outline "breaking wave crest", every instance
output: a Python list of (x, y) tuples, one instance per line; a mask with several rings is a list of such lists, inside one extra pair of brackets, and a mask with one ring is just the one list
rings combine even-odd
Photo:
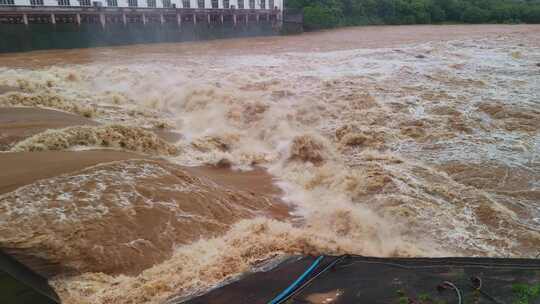
[(53, 93), (29, 93), (13, 92), (0, 95), (0, 107), (14, 106), (37, 107), (51, 108), (81, 115), (85, 117), (94, 117), (97, 111), (95, 107), (82, 105), (81, 104), (69, 101), (60, 95)]
[(78, 146), (97, 147), (117, 148), (125, 150), (146, 153), (173, 156), (179, 154), (179, 149), (160, 138), (152, 132), (137, 127), (121, 125), (110, 125), (106, 126), (78, 126), (55, 130), (50, 130), (37, 134), (14, 145), (9, 151), (14, 152), (35, 151), (64, 150)]

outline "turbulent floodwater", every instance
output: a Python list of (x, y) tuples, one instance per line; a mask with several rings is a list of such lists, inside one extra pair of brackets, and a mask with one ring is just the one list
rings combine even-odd
[[(40, 259), (69, 260), (68, 270), (51, 281), (66, 303), (158, 303), (199, 292), (226, 281), (268, 259), (287, 254), (350, 253), (381, 256), (436, 256), (459, 255), (534, 257), (540, 245), (540, 28), (532, 26), (486, 26), (472, 27), (442, 27), (359, 28), (294, 37), (254, 39), (197, 44), (153, 46), (133, 56), (145, 46), (106, 49), (87, 51), (79, 64), (67, 50), (66, 62), (44, 67), (48, 52), (27, 54), (32, 64), (0, 68), (0, 106), (46, 107), (88, 117), (100, 125), (74, 126), (41, 132), (6, 146), (6, 153), (66, 150), (77, 151), (98, 148), (129, 150), (160, 159), (109, 162), (74, 173), (41, 180), (0, 196), (2, 247), (43, 250)], [(204, 178), (192, 177), (185, 167), (202, 165), (231, 166), (234, 170), (247, 171), (262, 167), (269, 172), (282, 192), (280, 199), (290, 208), (289, 216), (278, 216), (269, 200), (242, 189), (231, 189)], [(117, 275), (117, 267), (142, 264), (146, 271)], [(137, 223), (162, 226), (153, 233), (139, 227)], [(271, 51), (249, 48), (250, 44), (267, 45)], [(173, 140), (164, 140), (158, 132), (176, 134)], [(137, 251), (130, 262), (117, 262)], [(15, 65), (26, 55), (15, 54)], [(372, 36), (378, 43), (362, 44)], [(215, 51), (224, 43), (223, 54)]]

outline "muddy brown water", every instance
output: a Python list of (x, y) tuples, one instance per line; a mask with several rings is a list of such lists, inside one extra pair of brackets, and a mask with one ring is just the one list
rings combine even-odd
[(140, 45), (86, 49), (36, 51), (24, 53), (0, 54), (0, 66), (26, 68), (37, 68), (70, 64), (80, 64), (98, 62), (117, 62), (129, 60), (135, 60), (140, 56), (152, 55), (170, 57), (170, 56), (195, 57), (201, 55), (216, 55), (269, 54), (279, 52), (318, 52), (365, 48), (385, 48), (407, 44), (434, 41), (444, 41), (468, 38), (507, 35), (527, 35), (536, 33), (540, 27), (535, 25), (433, 25), (414, 26), (373, 26), (345, 28), (304, 34), (295, 36), (285, 36), (263, 37), (218, 40), (203, 42), (188, 42), (184, 43)]
[[(530, 257), (540, 245), (538, 197), (538, 99), (539, 25), (429, 25), (356, 27), (285, 37), (268, 37), (175, 44), (140, 45), (79, 50), (56, 50), (0, 55), (0, 93), (14, 93), (7, 105), (30, 105), (34, 108), (0, 108), (1, 143), (7, 146), (44, 130), (91, 123), (108, 124), (119, 123), (151, 130), (178, 148), (178, 155), (160, 155), (160, 149), (145, 149), (157, 143), (152, 136), (146, 141), (128, 140), (147, 155), (116, 151), (50, 151), (0, 154), (0, 209), (0, 244), (50, 277), (65, 303), (161, 303), (170, 296), (205, 290), (250, 269), (262, 260), (285, 254), (349, 253), (380, 256), (465, 255)], [(46, 106), (81, 114), (91, 114), (89, 118), (42, 108)], [(50, 138), (54, 144), (63, 138)]]
[(225, 169), (206, 167), (182, 167), (158, 160), (151, 160), (144, 156), (131, 153), (111, 151), (87, 151), (71, 152), (53, 151), (55, 152), (5, 153), (0, 156), (0, 164), (4, 169), (0, 174), (0, 199), (3, 203), (2, 220), (17, 225), (0, 228), (1, 244), (4, 249), (27, 263), (30, 267), (48, 277), (55, 275), (88, 271), (99, 271), (112, 274), (136, 274), (170, 256), (171, 250), (175, 245), (188, 243), (202, 236), (212, 236), (223, 232), (236, 221), (262, 214), (278, 219), (288, 218), (288, 208), (279, 201), (279, 190), (272, 187), (271, 178), (267, 173), (259, 169), (246, 174)]

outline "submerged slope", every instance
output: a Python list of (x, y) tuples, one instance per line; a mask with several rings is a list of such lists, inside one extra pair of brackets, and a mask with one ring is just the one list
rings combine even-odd
[[(48, 276), (59, 274), (87, 272), (124, 273), (135, 274), (170, 256), (175, 246), (192, 242), (200, 237), (208, 237), (222, 233), (238, 220), (274, 212), (286, 216), (275, 201), (264, 193), (249, 192), (217, 184), (205, 177), (199, 177), (179, 166), (160, 161), (144, 160), (128, 160), (102, 164), (75, 172), (37, 181), (0, 196), (0, 247), (17, 256), (33, 258), (38, 265), (28, 265)], [(42, 262), (58, 267), (41, 267)]]

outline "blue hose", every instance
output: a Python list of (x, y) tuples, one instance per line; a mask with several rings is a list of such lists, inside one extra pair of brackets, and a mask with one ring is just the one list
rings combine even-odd
[(320, 263), (323, 260), (324, 256), (319, 256), (306, 271), (282, 292), (267, 304), (277, 304), (286, 297), (297, 288), (300, 283), (307, 278)]

